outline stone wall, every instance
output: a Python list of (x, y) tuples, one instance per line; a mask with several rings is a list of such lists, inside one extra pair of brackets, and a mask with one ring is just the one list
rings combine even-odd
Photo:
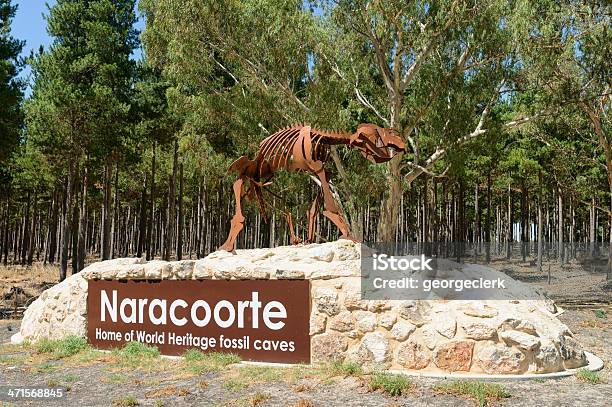
[[(464, 371), (493, 374), (511, 374), (555, 372), (586, 365), (586, 355), (567, 327), (556, 318), (554, 304), (543, 297), (539, 300), (441, 301), (365, 301), (360, 298), (360, 245), (343, 240), (337, 242), (266, 249), (238, 250), (236, 256), (226, 252), (215, 252), (203, 259), (173, 262), (155, 261), (146, 262), (139, 258), (119, 259), (97, 263), (46, 291), (26, 310), (20, 332), (22, 339), (34, 341), (44, 338), (56, 339), (72, 334), (85, 336), (87, 279), (309, 279), (311, 283), (311, 310), (310, 327), (312, 363), (351, 360), (366, 366), (395, 369), (447, 372)], [(502, 273), (482, 266), (455, 264), (457, 270), (485, 272), (490, 276)], [(517, 282), (514, 289), (531, 289)]]

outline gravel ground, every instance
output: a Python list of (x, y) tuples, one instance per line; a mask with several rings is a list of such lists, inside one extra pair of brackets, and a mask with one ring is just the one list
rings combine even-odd
[[(219, 371), (197, 374), (190, 373), (185, 361), (154, 358), (136, 367), (116, 365), (111, 354), (98, 352), (95, 358), (80, 358), (79, 354), (65, 359), (55, 360), (30, 348), (5, 346), (0, 347), (0, 385), (21, 386), (63, 386), (70, 387), (66, 397), (60, 401), (21, 401), (10, 405), (48, 405), (93, 406), (134, 405), (128, 403), (135, 401), (142, 406), (297, 406), (301, 407), (318, 406), (475, 406), (474, 400), (459, 396), (436, 393), (433, 388), (444, 380), (411, 378), (411, 386), (407, 393), (397, 397), (390, 397), (378, 391), (369, 391), (368, 377), (347, 377), (316, 373), (313, 369), (261, 368), (232, 365)], [(609, 366), (612, 359), (612, 314), (605, 318), (597, 318), (593, 309), (566, 310), (559, 318), (571, 328), (580, 342), (589, 350), (603, 359), (607, 366), (598, 374), (604, 383), (588, 384), (574, 377), (533, 381), (498, 381), (512, 397), (490, 402), (497, 406), (609, 406), (612, 398), (612, 375)], [(0, 342), (6, 342), (17, 329), (20, 321), (0, 321)]]

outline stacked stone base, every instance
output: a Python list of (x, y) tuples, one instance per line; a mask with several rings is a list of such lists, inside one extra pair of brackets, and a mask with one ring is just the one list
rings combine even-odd
[[(312, 362), (353, 361), (367, 367), (420, 372), (466, 372), (490, 374), (517, 374), (558, 372), (587, 365), (585, 353), (568, 328), (556, 318), (554, 303), (535, 293), (529, 297), (538, 299), (474, 301), (445, 301), (441, 300), (417, 301), (366, 301), (361, 299), (360, 284), (360, 245), (342, 240), (337, 242), (269, 249), (239, 250), (236, 255), (225, 252), (212, 253), (204, 259), (175, 262), (152, 261), (148, 263), (141, 259), (118, 259), (94, 264), (43, 293), (25, 312), (20, 334), (24, 340), (59, 339), (68, 335), (86, 336), (87, 279), (133, 279), (162, 280), (193, 279), (309, 279), (311, 286), (311, 311), (310, 326)], [(482, 272), (483, 267), (457, 264), (455, 268)], [(492, 269), (486, 269), (487, 274), (508, 277)], [(518, 282), (521, 291), (531, 290)]]

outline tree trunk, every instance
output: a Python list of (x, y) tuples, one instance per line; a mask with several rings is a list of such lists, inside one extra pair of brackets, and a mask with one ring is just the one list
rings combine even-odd
[(485, 221), (486, 222), (485, 227), (485, 260), (487, 264), (491, 262), (491, 199), (491, 169), (489, 166), (487, 176), (487, 213)]
[[(609, 236), (608, 259), (608, 264), (606, 278), (608, 280), (612, 280), (612, 210), (609, 216)], [(609, 185), (611, 211), (612, 209), (612, 178), (609, 178), (611, 181)]]
[(48, 260), (51, 265), (55, 262), (55, 258), (57, 247), (57, 230), (59, 206), (60, 194), (59, 188), (55, 187), (53, 195), (52, 210), (52, 214), (49, 226), (49, 234)]
[(564, 235), (563, 230), (564, 226), (563, 221), (563, 200), (560, 187), (558, 190), (558, 247), (558, 260), (560, 264), (564, 264), (564, 247), (563, 243)]
[(481, 225), (481, 217), (479, 201), (479, 190), (478, 179), (475, 184), (474, 209), (474, 217), (475, 217), (473, 238), (474, 248), (475, 253), (479, 254), (480, 247)]
[(397, 222), (399, 206), (396, 204), (400, 201), (402, 192), (402, 186), (400, 170), (400, 165), (401, 154), (399, 154), (388, 162), (388, 168), (387, 181), (389, 185), (389, 191), (387, 195), (383, 197), (381, 204), (381, 214), (378, 225), (378, 240), (382, 242), (391, 242), (395, 241), (395, 235), (397, 228)]
[(172, 253), (175, 227), (175, 213), (176, 207), (175, 203), (176, 199), (176, 186), (177, 170), (178, 148), (178, 139), (175, 139), (174, 148), (172, 174), (168, 199), (168, 210), (166, 236), (164, 255), (164, 260), (169, 261)]
[(145, 245), (146, 233), (146, 224), (147, 226), (146, 218), (147, 212), (146, 207), (147, 203), (146, 200), (146, 196), (148, 177), (148, 172), (145, 176), (144, 184), (141, 195), (141, 199), (139, 211), (139, 227), (137, 249), (137, 257), (142, 257), (143, 250)]
[(21, 242), (21, 264), (23, 267), (26, 263), (27, 250), (28, 250), (30, 242), (30, 215), (31, 199), (31, 195), (28, 190), (26, 201), (26, 205), (25, 218), (23, 225), (23, 230)]
[(183, 169), (183, 163), (180, 163), (179, 170), (179, 186), (178, 209), (178, 219), (177, 242), (177, 246), (176, 250), (177, 256), (177, 260), (181, 260), (183, 251), (183, 236), (184, 220), (183, 197), (184, 188)]
[(73, 187), (74, 168), (73, 163), (70, 163), (69, 170), (65, 184), (64, 202), (62, 214), (63, 221), (61, 237), (61, 248), (60, 271), (59, 281), (63, 281), (67, 275), (68, 249), (71, 229), (71, 214), (70, 208), (72, 207), (73, 195), (72, 191)]
[(32, 209), (33, 215), (32, 213), (31, 231), (30, 235), (28, 251), (27, 264), (31, 266), (33, 262), (33, 256), (36, 244), (38, 213), (38, 198), (37, 191), (35, 191), (34, 196)]
[(101, 230), (101, 259), (106, 260), (110, 259), (110, 232), (111, 224), (110, 226), (111, 194), (111, 183), (110, 179), (112, 174), (111, 173), (110, 164), (106, 163), (104, 166), (104, 176), (102, 216), (101, 223), (102, 223)]
[(74, 191), (74, 199), (72, 211), (72, 224), (71, 233), (72, 239), (71, 262), (72, 274), (76, 274), (79, 270), (78, 269), (78, 250), (79, 228), (79, 223), (80, 207), (79, 203), (83, 201), (81, 196), (81, 201), (79, 201), (80, 191), (80, 181), (81, 181), (79, 176), (80, 172), (78, 163), (75, 173), (75, 179), (73, 187)]
[(81, 190), (81, 201), (79, 218), (80, 216), (78, 235), (78, 245), (76, 258), (77, 264), (77, 272), (80, 272), (84, 268), (86, 253), (86, 242), (87, 234), (86, 236), (87, 222), (87, 195), (88, 173), (87, 165), (85, 165), (83, 169), (83, 176)]
[(537, 242), (538, 240), (537, 257), (537, 264), (538, 272), (540, 273), (542, 272), (542, 268), (543, 232), (543, 215), (542, 206), (543, 202), (542, 183), (542, 174), (540, 170), (538, 178), (539, 184), (539, 193), (537, 211), (538, 221)]
[(512, 250), (512, 235), (513, 235), (512, 231), (513, 227), (512, 216), (512, 205), (513, 207), (512, 199), (512, 195), (511, 186), (509, 183), (508, 188), (508, 193), (507, 216), (507, 228), (506, 235), (507, 249), (506, 256), (508, 260), (511, 258)]
[(119, 225), (119, 212), (120, 208), (119, 203), (119, 190), (118, 186), (119, 172), (119, 165), (117, 161), (115, 171), (114, 194), (114, 199), (112, 222), (110, 236), (110, 257), (115, 258), (117, 250), (118, 241)]
[(527, 233), (528, 235), (527, 226), (528, 215), (527, 210), (527, 192), (524, 178), (522, 181), (521, 194), (521, 200), (520, 204), (521, 208), (521, 220), (520, 225), (521, 229), (520, 231), (521, 249), (522, 261), (525, 262), (527, 253)]
[(153, 226), (155, 215), (155, 169), (156, 147), (155, 142), (153, 145), (153, 151), (151, 165), (151, 186), (150, 201), (149, 220), (147, 228), (146, 246), (146, 250), (147, 254), (146, 259), (150, 260), (154, 258), (154, 253), (152, 253), (153, 239)]
[(7, 196), (6, 209), (6, 215), (5, 224), (6, 226), (4, 232), (3, 241), (4, 239), (3, 249), (4, 253), (3, 254), (3, 263), (6, 267), (8, 262), (9, 246), (9, 240), (10, 218), (10, 200)]

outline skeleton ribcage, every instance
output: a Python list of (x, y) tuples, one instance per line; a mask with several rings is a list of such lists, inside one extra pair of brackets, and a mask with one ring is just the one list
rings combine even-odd
[[(280, 169), (290, 170), (300, 168), (292, 168), (294, 161), (294, 148), (300, 139), (299, 135), (302, 128), (301, 126), (295, 126), (280, 130), (263, 140), (260, 144), (257, 160), (262, 161), (266, 161), (271, 166), (273, 170)], [(305, 151), (306, 147), (302, 141), (301, 149), (305, 158), (312, 157), (312, 161), (318, 161), (325, 162), (329, 153), (329, 147), (325, 140), (325, 136), (313, 129), (311, 131), (311, 151)], [(303, 157), (296, 157), (298, 160)]]

